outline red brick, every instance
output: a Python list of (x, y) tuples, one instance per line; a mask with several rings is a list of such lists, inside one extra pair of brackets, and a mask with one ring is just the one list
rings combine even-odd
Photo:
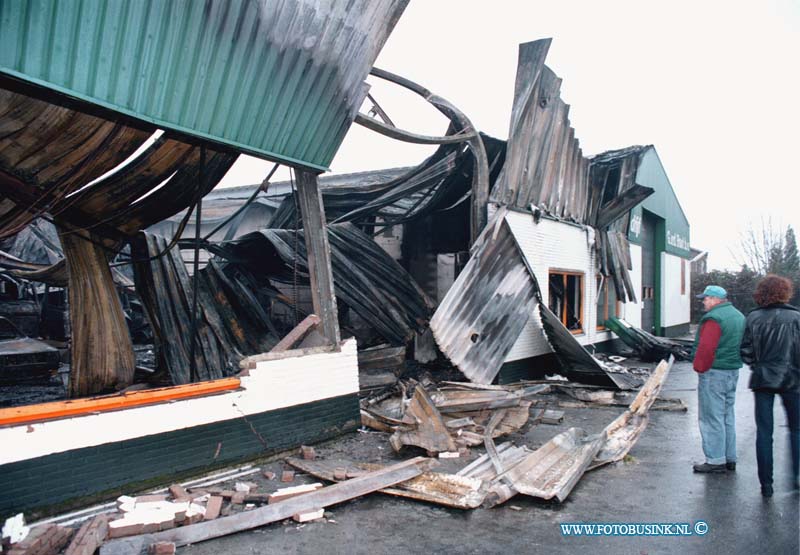
[(334, 469), (334, 475), (333, 477), (335, 481), (339, 481), (346, 480), (348, 477), (346, 468), (342, 467), (338, 467)]
[(190, 500), (191, 497), (181, 485), (177, 484), (174, 484), (168, 488), (173, 497), (177, 501), (185, 501)]
[(64, 555), (92, 555), (103, 542), (106, 538), (108, 534), (108, 515), (99, 515), (93, 519), (86, 521), (81, 527), (71, 543), (66, 550)]
[(310, 446), (302, 445), (300, 449), (303, 460), (315, 460), (316, 454), (314, 448)]
[(193, 513), (188, 516), (186, 516), (183, 522), (183, 525), (189, 525), (198, 523), (203, 520), (203, 514), (197, 513)]
[(220, 496), (212, 496), (208, 501), (206, 508), (206, 511), (204, 516), (204, 520), (212, 520), (218, 517), (220, 513), (222, 506), (223, 498)]
[(109, 523), (108, 537), (111, 538), (125, 537), (126, 536), (142, 534), (144, 530), (144, 524), (140, 523), (135, 523), (131, 524), (114, 526), (113, 523)]
[(273, 480), (276, 476), (276, 474), (274, 472), (266, 470), (263, 471), (263, 476), (268, 480)]
[(14, 545), (8, 553), (16, 555), (54, 555), (59, 552), (64, 545), (68, 542), (73, 533), (72, 529), (59, 526), (52, 524), (48, 524), (33, 528), (27, 537), (23, 540)]
[(158, 542), (150, 545), (148, 549), (148, 555), (174, 555), (176, 551), (176, 547), (175, 543), (171, 542)]
[(281, 478), (281, 482), (291, 482), (293, 481), (295, 476), (295, 472), (292, 470), (284, 470), (282, 473)]

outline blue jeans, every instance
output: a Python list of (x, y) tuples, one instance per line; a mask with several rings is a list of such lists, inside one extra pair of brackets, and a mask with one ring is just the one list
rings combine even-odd
[[(756, 442), (756, 450), (758, 470), (758, 474), (761, 485), (771, 485), (773, 481), (773, 410), (775, 393), (755, 390), (755, 417), (757, 429)], [(782, 399), (786, 414), (789, 431), (793, 478), (796, 483), (800, 469), (800, 393), (778, 393)]]
[(736, 462), (735, 411), (734, 406), (739, 370), (712, 369), (699, 375), (698, 391), (699, 425), (706, 462), (710, 464), (723, 464), (727, 462)]

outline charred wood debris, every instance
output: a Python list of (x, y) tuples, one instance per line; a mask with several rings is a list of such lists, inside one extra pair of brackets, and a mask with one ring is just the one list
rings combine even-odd
[[(675, 356), (686, 356), (685, 347), (618, 324), (620, 338), (648, 358), (665, 358), (649, 376), (589, 353), (542, 301), (539, 285), (503, 216), (510, 209), (593, 228), (594, 248), (601, 274), (612, 282), (620, 300), (635, 300), (626, 222), (630, 209), (653, 191), (633, 183), (635, 150), (621, 157), (585, 158), (568, 119), (569, 108), (559, 96), (560, 80), (544, 63), (550, 40), (522, 44), (508, 143), (477, 133), (465, 117), (446, 101), (399, 77), (378, 70), (376, 74), (422, 94), (452, 120), (449, 136), (429, 139), (439, 149), (417, 167), (320, 179), (339, 328), (358, 339), (362, 390), (361, 415), (363, 427), (384, 434), (395, 455), (393, 465), (317, 458), (312, 447), (286, 460), (285, 483), (293, 481), (292, 468), (322, 482), (267, 490), (244, 479), (260, 469), (244, 470), (232, 486), (218, 486), (234, 477), (174, 486), (167, 491), (127, 497), (76, 518), (59, 517), (24, 534), (24, 522), (8, 521), (9, 536), (22, 537), (9, 553), (52, 553), (68, 544), (66, 553), (167, 553), (180, 546), (291, 518), (299, 523), (329, 517), (327, 507), (374, 491), (460, 509), (498, 506), (519, 495), (564, 501), (586, 471), (623, 459), (646, 427), (649, 409), (686, 410), (679, 401), (656, 400)], [(52, 303), (61, 308), (62, 332), (55, 340), (71, 339), (69, 390), (71, 397), (122, 389), (140, 378), (152, 384), (181, 384), (237, 374), (242, 361), (271, 351), (319, 346), (326, 317), (318, 318), (308, 300), (312, 267), (295, 183), (264, 183), (249, 193), (248, 206), (219, 210), (216, 221), (188, 223), (203, 201), (214, 215), (214, 187), (233, 163), (236, 155), (185, 142), (169, 133), (158, 135), (0, 88), (0, 110), (8, 129), (0, 144), (0, 272), (4, 307), (27, 302), (38, 315), (28, 334), (43, 335)], [(520, 330), (531, 317), (539, 322), (557, 363), (549, 370), (568, 378), (492, 386)], [(628, 407), (598, 435), (572, 426), (536, 449), (507, 439), (527, 426), (563, 422), (565, 407)], [(439, 301), (408, 270), (409, 259), (458, 252), (462, 265), (457, 279)], [(416, 339), (430, 331), (441, 351), (436, 364), (426, 368), (406, 359)], [(135, 360), (131, 337), (153, 344), (152, 366), (144, 369)], [(404, 140), (422, 140), (361, 115), (357, 122)], [(393, 257), (379, 238), (392, 230), (403, 230), (402, 245)], [(190, 273), (180, 249), (201, 248), (205, 260)], [(499, 275), (514, 293), (495, 305)], [(259, 478), (274, 483), (276, 473), (267, 470)], [(484, 213), (488, 202), (497, 207), (491, 219)], [(12, 353), (0, 340), (0, 358)], [(395, 462), (405, 454), (426, 455)], [(39, 131), (57, 121), (50, 134)], [(85, 521), (76, 533), (69, 527)]]
[[(521, 495), (555, 503), (564, 502), (585, 473), (625, 458), (644, 430), (651, 410), (686, 410), (679, 401), (658, 398), (673, 361), (660, 362), (636, 394), (578, 385), (567, 381), (542, 380), (505, 386), (434, 380), (427, 374), (403, 381), (361, 400), (362, 433), (390, 445), (392, 453), (373, 462), (346, 459), (327, 447), (303, 446), (289, 457), (261, 466), (248, 465), (154, 491), (120, 497), (114, 502), (62, 515), (26, 526), (22, 514), (7, 520), (3, 530), (13, 554), (50, 553), (90, 554), (99, 549), (100, 554), (170, 553), (182, 546), (282, 521), (300, 527), (311, 521), (336, 523), (332, 506), (374, 492), (459, 510), (493, 509)], [(626, 409), (595, 435), (564, 423), (565, 410), (577, 406), (568, 399), (581, 400), (579, 406), (611, 407), (622, 406)], [(540, 425), (559, 425), (562, 430), (537, 448), (530, 447), (519, 440), (522, 428)], [(318, 322), (311, 317), (292, 341), (300, 341)], [(319, 454), (331, 451), (330, 457)]]

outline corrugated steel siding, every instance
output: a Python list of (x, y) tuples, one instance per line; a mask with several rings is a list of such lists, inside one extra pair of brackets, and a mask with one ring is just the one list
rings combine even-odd
[(520, 45), (514, 100), (505, 165), (490, 198), (495, 202), (526, 209), (532, 204), (557, 217), (581, 223), (593, 223), (593, 214), (588, 211), (594, 197), (589, 177), (589, 164), (582, 151), (568, 117), (569, 107), (560, 97), (561, 79), (544, 64), (551, 40), (545, 39)]
[(0, 4), (0, 71), (167, 128), (218, 141), (259, 156), (317, 169), (327, 169), (366, 94), (364, 79), (409, 0), (170, 0), (3, 0)]
[(486, 229), (470, 259), (432, 318), (430, 327), (441, 350), (471, 381), (478, 383), (491, 383), (536, 306), (535, 293), (536, 286), (520, 256), (518, 248), (502, 214), (498, 214)]

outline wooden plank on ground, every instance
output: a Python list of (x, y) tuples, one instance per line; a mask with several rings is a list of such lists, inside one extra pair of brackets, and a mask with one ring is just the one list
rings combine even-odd
[(589, 468), (590, 470), (611, 462), (621, 461), (635, 444), (648, 423), (648, 411), (657, 398), (675, 359), (671, 355), (669, 361), (661, 361), (639, 392), (627, 411), (618, 417), (608, 425), (604, 431), (606, 439), (600, 450), (596, 454), (594, 460)]
[(139, 554), (141, 546), (161, 541), (174, 542), (178, 547), (211, 539), (258, 527), (289, 518), (296, 514), (330, 506), (362, 496), (410, 479), (422, 474), (429, 461), (423, 457), (417, 457), (380, 470), (277, 503), (261, 507), (250, 511), (144, 536), (140, 536), (137, 541), (114, 541), (106, 543), (101, 549), (101, 555)]
[[(473, 509), (481, 505), (486, 494), (482, 480), (475, 478), (435, 472), (425, 472), (419, 476), (387, 488), (381, 489), (380, 493), (427, 502), (458, 509)], [(383, 467), (379, 465), (339, 460), (322, 460), (308, 461), (297, 458), (288, 458), (287, 463), (315, 477), (330, 481), (338, 481), (359, 476)]]

